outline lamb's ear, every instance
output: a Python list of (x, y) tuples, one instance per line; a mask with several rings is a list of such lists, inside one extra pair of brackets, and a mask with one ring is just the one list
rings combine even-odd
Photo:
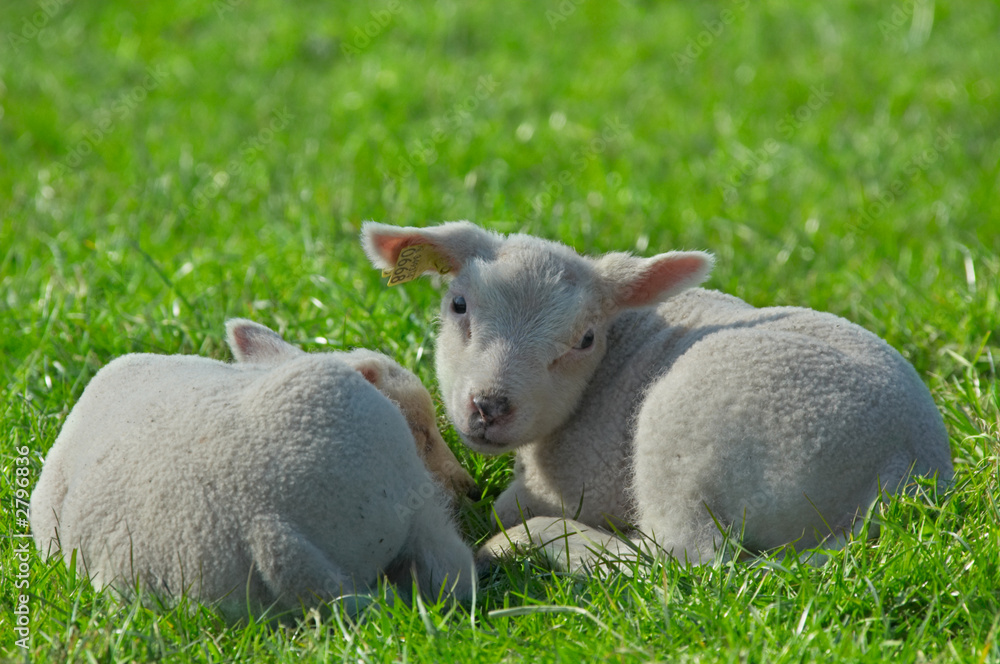
[(246, 319), (235, 318), (226, 321), (227, 341), (236, 362), (260, 364), (277, 364), (305, 352), (286, 342), (276, 333), (265, 326)]
[(649, 258), (639, 258), (623, 253), (611, 253), (597, 259), (597, 267), (609, 289), (609, 304), (611, 309), (635, 308), (657, 304), (687, 289), (697, 286), (707, 278), (714, 264), (714, 257), (708, 253), (697, 251), (684, 252), (669, 252)]
[(377, 388), (380, 386), (380, 382), (382, 378), (383, 367), (383, 363), (374, 358), (368, 357), (355, 360), (349, 362), (356, 371), (360, 373), (365, 380)]
[[(467, 221), (445, 223), (430, 228), (399, 227), (367, 221), (362, 225), (361, 239), (364, 250), (373, 265), (384, 270), (405, 268), (410, 279), (427, 272), (446, 274), (459, 272), (468, 260), (474, 257), (491, 257), (502, 241), (502, 236), (485, 230)], [(413, 256), (403, 256), (404, 262), (400, 263), (400, 256), (406, 248), (421, 246), (425, 248), (409, 253)], [(391, 280), (390, 284), (403, 282)]]

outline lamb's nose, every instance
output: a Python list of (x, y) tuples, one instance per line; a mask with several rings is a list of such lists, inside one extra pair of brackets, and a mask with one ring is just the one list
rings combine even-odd
[(486, 426), (490, 426), (510, 413), (511, 409), (510, 402), (508, 398), (504, 396), (486, 395), (479, 395), (472, 398), (472, 403), (476, 411), (472, 416), (474, 419), (477, 415)]

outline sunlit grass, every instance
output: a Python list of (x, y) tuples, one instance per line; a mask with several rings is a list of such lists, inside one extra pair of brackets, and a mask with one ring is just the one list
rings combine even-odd
[[(186, 602), (161, 608), (96, 592), (60, 562), (30, 561), (30, 588), (17, 588), (17, 537), (0, 543), (0, 647), (7, 658), (35, 661), (822, 661), (1000, 661), (1000, 395), (1000, 223), (995, 204), (1000, 171), (999, 10), (993, 3), (709, 3), (451, 3), (347, 5), (219, 1), (212, 3), (4, 3), (0, 11), (0, 404), (3, 528), (20, 535), (14, 512), (18, 450), (26, 448), (32, 482), (66, 415), (96, 370), (126, 352), (195, 353), (226, 360), (223, 320), (237, 315), (263, 322), (310, 351), (365, 345), (391, 353), (433, 387), (435, 288), (424, 280), (387, 290), (365, 260), (356, 238), (363, 219), (405, 224), (467, 218), (504, 232), (525, 231), (566, 242), (582, 251), (708, 249), (719, 259), (709, 284), (760, 305), (804, 305), (833, 312), (868, 327), (901, 351), (926, 380), (948, 424), (957, 473), (954, 490), (933, 499), (901, 498), (884, 507), (881, 540), (851, 543), (819, 568), (779, 552), (754, 561), (692, 569), (667, 560), (585, 580), (554, 572), (532, 556), (511, 561), (483, 575), (474, 605), (430, 600), (411, 608), (376, 602), (355, 621), (336, 611), (280, 626), (260, 621), (228, 627), (213, 610)], [(448, 431), (447, 438), (484, 490), (484, 501), (466, 507), (461, 518), (472, 545), (489, 535), (489, 505), (510, 479), (510, 459), (473, 455)], [(17, 648), (13, 609), (27, 591), (30, 610), (28, 649)]]

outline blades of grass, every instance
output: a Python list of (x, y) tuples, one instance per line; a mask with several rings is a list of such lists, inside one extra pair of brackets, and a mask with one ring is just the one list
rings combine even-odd
[(625, 641), (625, 637), (616, 632), (606, 624), (587, 610), (581, 607), (573, 606), (541, 605), (532, 605), (491, 610), (488, 615), (491, 619), (529, 615), (550, 614), (571, 614), (585, 617), (599, 627), (613, 635), (618, 639)]

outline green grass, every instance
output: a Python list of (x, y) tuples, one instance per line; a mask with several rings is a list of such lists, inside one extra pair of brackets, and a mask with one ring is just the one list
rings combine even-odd
[[(62, 565), (30, 558), (27, 590), (17, 589), (16, 537), (0, 542), (0, 656), (17, 661), (578, 661), (1000, 661), (1000, 404), (995, 367), (1000, 360), (1000, 78), (1000, 6), (986, 2), (717, 3), (585, 2), (384, 3), (172, 2), (33, 3), (11, 0), (0, 6), (0, 454), (3, 533), (23, 534), (14, 514), (18, 467), (33, 484), (67, 413), (99, 366), (126, 352), (196, 353), (224, 359), (223, 320), (242, 315), (272, 326), (310, 351), (362, 345), (390, 352), (432, 385), (434, 287), (424, 280), (387, 291), (365, 261), (356, 237), (362, 219), (408, 224), (467, 218), (504, 232), (522, 230), (566, 242), (584, 252), (709, 248), (720, 259), (709, 285), (762, 305), (803, 305), (833, 312), (870, 328), (902, 351), (929, 384), (950, 428), (957, 487), (935, 501), (897, 500), (886, 509), (887, 528), (878, 543), (853, 543), (819, 569), (774, 556), (753, 563), (686, 569), (672, 562), (587, 581), (554, 574), (530, 559), (511, 562), (483, 579), (474, 606), (375, 607), (358, 626), (334, 616), (283, 630), (260, 624), (227, 628), (211, 610), (188, 606), (160, 612), (95, 592)], [(485, 459), (464, 451), (449, 428), (447, 437), (488, 495), (465, 515), (470, 542), (483, 540), (489, 503), (510, 478), (509, 458)], [(16, 646), (14, 606), (27, 591), (31, 630), (26, 651)]]

